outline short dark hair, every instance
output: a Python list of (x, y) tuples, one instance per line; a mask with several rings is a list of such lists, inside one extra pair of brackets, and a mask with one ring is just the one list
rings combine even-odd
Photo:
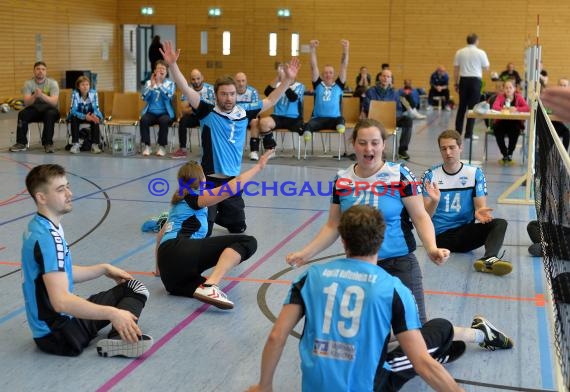
[(468, 35), (466, 41), (467, 39), (467, 44), (472, 45), (476, 43), (478, 39), (478, 38), (477, 34), (473, 33), (472, 33)]
[(440, 144), (440, 140), (443, 139), (455, 139), (457, 143), (458, 147), (462, 145), (462, 137), (460, 133), (455, 130), (451, 129), (442, 132), (438, 137), (438, 147)]
[(36, 201), (35, 195), (41, 188), (46, 186), (50, 182), (52, 178), (58, 177), (62, 177), (66, 175), (66, 171), (62, 166), (55, 164), (43, 164), (35, 167), (31, 170), (26, 177), (25, 181), (27, 190), (34, 200)]
[(381, 65), (381, 69), (389, 69), (390, 67), (389, 63), (382, 63)]
[(34, 70), (37, 66), (41, 66), (39, 65), (46, 67), (47, 69), (47, 66), (45, 62), (41, 61), (38, 61), (34, 63), (34, 68), (33, 66)]
[(219, 87), (225, 85), (233, 85), (237, 90), (237, 85), (235, 79), (230, 75), (226, 75), (219, 77), (216, 81), (214, 86), (214, 90), (215, 94), (217, 94)]
[(358, 136), (358, 131), (362, 128), (366, 128), (375, 127), (380, 131), (382, 140), (385, 141), (387, 138), (387, 133), (385, 127), (378, 121), (374, 119), (364, 118), (366, 119), (359, 120), (354, 127), (353, 132), (351, 136), (352, 143), (355, 143)]
[(341, 216), (338, 228), (339, 233), (344, 242), (346, 253), (348, 257), (361, 256), (369, 256), (377, 254), (384, 239), (385, 227), (385, 223), (382, 214), (378, 209), (368, 205), (355, 205), (346, 210)]

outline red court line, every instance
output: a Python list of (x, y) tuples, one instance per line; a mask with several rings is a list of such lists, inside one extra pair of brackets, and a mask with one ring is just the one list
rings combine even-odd
[(6, 249), (6, 247), (4, 246), (0, 246), (0, 251)]
[[(543, 294), (536, 294), (535, 297), (520, 297), (482, 294), (442, 291), (428, 290), (424, 290), (424, 294), (474, 298), (493, 299), (507, 301), (530, 302), (534, 302), (537, 307), (541, 307), (545, 306), (545, 299)], [(238, 277), (224, 277), (223, 280), (232, 281), (230, 285), (234, 286), (238, 282), (266, 283), (273, 284), (291, 284), (292, 280), (274, 280), (266, 279), (248, 278), (243, 276), (251, 272), (248, 270), (243, 273)], [(154, 272), (142, 271), (126, 271), (133, 275), (137, 275), (154, 276)], [(0, 265), (20, 266), (20, 262), (0, 261)], [(265, 259), (273, 255), (279, 248), (275, 248), (264, 256)], [(258, 265), (254, 265), (255, 269)], [(3, 246), (0, 250), (4, 249)]]
[[(153, 345), (144, 355), (134, 360), (121, 370), (114, 376), (97, 389), (97, 392), (109, 391), (143, 363), (148, 358), (161, 348), (192, 322), (207, 309), (212, 305), (205, 304), (193, 312), (157, 341)], [(244, 278), (265, 262), (292, 239), (324, 213), (323, 211), (319, 211), (281, 241), (277, 245), (241, 274), (240, 273), (239, 278)], [(230, 291), (239, 281), (233, 281), (222, 289), (226, 292)]]

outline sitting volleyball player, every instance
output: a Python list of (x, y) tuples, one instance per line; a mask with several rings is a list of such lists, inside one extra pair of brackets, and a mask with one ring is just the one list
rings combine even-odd
[[(52, 354), (67, 356), (77, 356), (97, 336), (97, 332), (111, 323), (112, 327), (107, 339), (98, 340), (97, 349), (100, 356), (115, 356), (138, 357), (152, 346), (152, 337), (143, 334), (136, 323), (150, 294), (145, 286), (126, 272), (109, 264), (100, 264), (89, 266), (73, 266), (70, 253), (60, 221), (63, 215), (72, 211), (71, 192), (64, 168), (53, 163), (34, 167), (26, 177), (26, 188), (36, 203), (37, 213), (30, 222), (24, 235), (22, 251), (22, 287), (25, 301), (27, 318), (35, 342), (42, 351)], [(104, 275), (118, 283), (108, 291), (103, 291), (84, 299), (73, 294), (74, 284), (94, 279)]]
[(422, 182), (425, 190), (424, 205), (431, 217), (435, 228), (437, 246), (446, 248), (453, 252), (468, 252), (484, 245), (485, 249), (485, 255), (474, 262), (474, 267), (476, 271), (502, 275), (510, 273), (513, 265), (497, 256), (502, 246), (507, 226), (506, 220), (493, 217), (491, 213), (492, 209), (487, 207), (486, 200), (487, 190), (485, 176), (480, 168), (462, 163), (460, 157), (463, 148), (461, 135), (456, 130), (446, 130), (439, 135), (438, 142), (443, 163), (435, 166), (425, 172), (422, 178)]
[[(366, 205), (352, 206), (342, 214), (338, 228), (347, 257), (310, 267), (293, 283), (279, 316), (269, 336), (263, 351), (259, 384), (251, 387), (249, 391), (271, 391), (273, 376), (288, 336), (300, 319), (305, 316), (304, 330), (299, 346), (301, 361), (303, 391), (313, 391), (325, 385), (327, 391), (396, 391), (418, 373), (436, 391), (462, 391), (454, 379), (440, 364), (457, 359), (465, 350), (464, 342), (453, 342), (453, 327), (449, 321), (442, 319), (430, 320), (422, 328), (413, 295), (400, 281), (377, 266), (377, 254), (384, 237), (385, 224), (379, 209)], [(386, 348), (392, 329), (401, 346), (387, 353)]]

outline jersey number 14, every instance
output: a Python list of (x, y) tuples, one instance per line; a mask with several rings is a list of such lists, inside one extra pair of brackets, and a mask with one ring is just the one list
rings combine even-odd
[(445, 212), (450, 212), (450, 210), (454, 211), (458, 213), (461, 209), (461, 206), (460, 193), (455, 193), (455, 194), (452, 201), (450, 203), (451, 196), (448, 192), (444, 197), (445, 203)]

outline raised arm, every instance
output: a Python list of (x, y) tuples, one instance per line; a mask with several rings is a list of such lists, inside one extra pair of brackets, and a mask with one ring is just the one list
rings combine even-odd
[(262, 112), (274, 106), (278, 101), (281, 96), (289, 87), (295, 80), (297, 76), (298, 71), (300, 68), (300, 63), (298, 58), (294, 57), (288, 64), (284, 64), (282, 69), (283, 77), (281, 78), (282, 82), (262, 101), (263, 105), (261, 110)]
[(339, 204), (330, 204), (328, 220), (315, 237), (300, 251), (289, 253), (286, 257), (286, 262), (294, 267), (298, 267), (304, 265), (314, 256), (333, 244), (339, 236), (338, 229), (341, 213)]
[(192, 108), (196, 109), (200, 102), (200, 94), (188, 85), (187, 81), (180, 70), (177, 64), (177, 60), (180, 54), (180, 49), (177, 50), (173, 47), (172, 42), (167, 40), (163, 42), (162, 47), (160, 50), (165, 60), (169, 65), (169, 69), (173, 79), (182, 92), (187, 98), (189, 103)]
[(313, 82), (314, 82), (319, 78), (320, 74), (318, 66), (316, 49), (319, 45), (319, 41), (317, 40), (311, 40), (310, 43), (310, 55), (311, 77)]
[(341, 42), (343, 49), (343, 51), (341, 57), (341, 62), (339, 70), (339, 78), (342, 83), (345, 83), (347, 79), (347, 75), (349, 56), (349, 41), (345, 39), (341, 40)]

